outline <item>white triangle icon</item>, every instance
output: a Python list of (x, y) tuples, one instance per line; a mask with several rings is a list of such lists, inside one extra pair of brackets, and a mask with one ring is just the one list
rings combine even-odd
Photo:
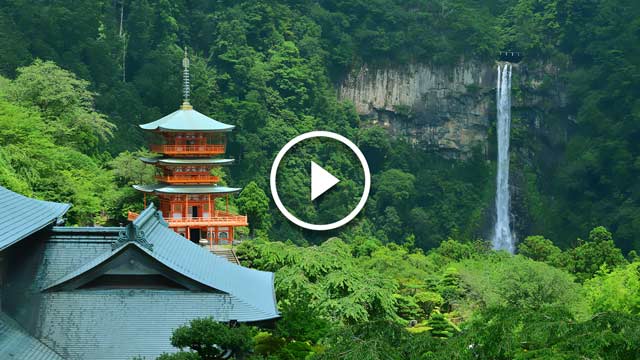
[(315, 200), (318, 197), (338, 183), (340, 180), (331, 174), (313, 161), (311, 163), (311, 201)]

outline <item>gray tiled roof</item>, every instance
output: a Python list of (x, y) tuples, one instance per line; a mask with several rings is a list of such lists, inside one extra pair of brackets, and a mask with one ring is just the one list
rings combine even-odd
[(49, 286), (74, 278), (82, 277), (90, 268), (117, 254), (124, 246), (138, 246), (132, 241), (113, 250), (112, 246), (122, 228), (80, 228), (54, 227), (52, 236), (45, 242), (39, 256), (37, 248), (32, 251), (39, 264), (23, 300), (19, 301), (24, 308), (11, 315), (17, 320), (33, 324), (30, 330), (40, 341), (67, 359), (129, 359), (135, 355), (153, 359), (164, 352), (175, 352), (169, 341), (173, 330), (195, 318), (212, 317), (219, 321), (257, 322), (279, 317), (274, 294), (273, 273), (252, 270), (228, 262), (180, 236), (166, 226), (159, 212), (151, 206), (141, 213), (134, 223), (152, 246), (152, 250), (139, 246), (143, 253), (181, 275), (218, 291), (196, 291), (169, 289), (135, 289), (131, 288), (107, 289), (44, 290)]
[(180, 109), (158, 120), (145, 124), (140, 125), (141, 129), (148, 130), (173, 131), (198, 131), (221, 132), (231, 131), (235, 126), (222, 123), (206, 116), (198, 111), (191, 109)]
[(0, 186), (0, 251), (5, 248), (47, 226), (55, 222), (59, 218), (63, 216), (69, 208), (69, 204), (50, 202), (33, 199), (18, 194)]
[(5, 314), (0, 312), (0, 356), (5, 360), (9, 360), (13, 359), (18, 360), (64, 360), (60, 356), (30, 335), (15, 321)]

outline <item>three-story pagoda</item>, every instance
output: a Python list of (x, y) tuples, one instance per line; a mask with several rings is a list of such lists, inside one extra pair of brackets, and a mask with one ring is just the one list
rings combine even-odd
[[(155, 194), (159, 200), (159, 208), (170, 228), (190, 240), (197, 243), (205, 239), (211, 244), (233, 243), (235, 227), (248, 226), (247, 217), (229, 213), (229, 195), (238, 192), (242, 189), (217, 185), (220, 179), (212, 174), (212, 169), (221, 166), (231, 164), (233, 159), (224, 158), (227, 141), (226, 134), (234, 129), (235, 125), (228, 125), (210, 118), (195, 110), (189, 102), (189, 62), (186, 51), (183, 62), (184, 72), (184, 101), (178, 110), (158, 120), (139, 126), (144, 130), (156, 133), (163, 139), (163, 144), (151, 145), (151, 150), (161, 156), (150, 158), (140, 158), (143, 162), (155, 165), (157, 184), (149, 185), (133, 185), (135, 189), (145, 193), (145, 208), (146, 206), (146, 194)], [(224, 211), (215, 207), (217, 198), (225, 198)], [(134, 220), (138, 215), (130, 212), (129, 219)]]

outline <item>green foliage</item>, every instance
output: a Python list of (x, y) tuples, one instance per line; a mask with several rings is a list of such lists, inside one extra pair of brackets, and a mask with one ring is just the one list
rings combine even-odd
[(487, 245), (482, 242), (462, 243), (450, 238), (440, 243), (440, 244), (432, 253), (442, 256), (450, 261), (459, 261), (472, 258), (487, 252)]
[(385, 321), (374, 321), (340, 328), (330, 335), (323, 344), (327, 347), (326, 351), (313, 357), (313, 359), (342, 359), (346, 360), (393, 359), (420, 359), (425, 349), (433, 346), (433, 341), (428, 335), (420, 334), (412, 335), (396, 323)]
[(420, 306), (418, 305), (413, 296), (407, 296), (399, 294), (394, 294), (394, 298), (396, 302), (396, 311), (398, 315), (404, 319), (409, 319), (414, 320), (422, 318), (424, 314)]
[(250, 226), (251, 231), (253, 232), (257, 229), (264, 231), (268, 231), (271, 227), (270, 214), (268, 213), (269, 207), (269, 199), (265, 193), (255, 182), (251, 182), (241, 192), (236, 202), (241, 213), (246, 214), (251, 219)]
[[(383, 246), (378, 242), (368, 251), (355, 251), (368, 241), (361, 237), (348, 244), (332, 237), (322, 245), (302, 247), (289, 244), (256, 240), (244, 242), (237, 251), (243, 261), (258, 269), (276, 271), (276, 291), (282, 318), (271, 332), (256, 335), (254, 353), (265, 358), (286, 359), (309, 357), (323, 359), (472, 359), (476, 358), (507, 359), (545, 358), (571, 359), (585, 356), (598, 359), (627, 359), (638, 349), (638, 263), (599, 272), (582, 286), (564, 265), (558, 267), (520, 255), (513, 255), (488, 250), (483, 242), (465, 243), (450, 240), (426, 254), (391, 243)], [(549, 243), (540, 237), (531, 237), (522, 246), (531, 250), (528, 255), (547, 259), (546, 253), (568, 258), (571, 249), (565, 252), (547, 251)], [(603, 229), (594, 229), (590, 238), (594, 242), (609, 242), (611, 236)], [(406, 328), (410, 320), (417, 320), (417, 326)]]
[(330, 322), (323, 318), (318, 309), (312, 306), (308, 299), (296, 299), (289, 301), (285, 300), (281, 302), (280, 311), (283, 318), (276, 325), (275, 334), (285, 339), (303, 342), (308, 341), (314, 343), (318, 341), (327, 334), (330, 328)]
[(456, 331), (458, 331), (444, 315), (437, 310), (436, 310), (431, 314), (427, 323), (430, 328), (430, 334), (434, 337), (443, 338), (447, 338), (453, 336)]
[(143, 157), (152, 157), (151, 153), (144, 150), (134, 152), (124, 151), (115, 158), (111, 159), (107, 164), (116, 184), (116, 189), (110, 193), (110, 197), (107, 209), (111, 222), (124, 222), (127, 218), (128, 211), (137, 212), (142, 211), (144, 206), (142, 193), (132, 188), (132, 185), (139, 184), (151, 184), (155, 182), (155, 167), (144, 163), (138, 158)]
[[(156, 359), (157, 360), (201, 360), (201, 357), (197, 354), (198, 353), (181, 351), (173, 354), (163, 354)], [(144, 360), (144, 358), (140, 358), (140, 360)], [(138, 360), (135, 357), (134, 360)]]
[(377, 318), (395, 318), (395, 302), (392, 295), (396, 287), (395, 282), (388, 279), (377, 277), (372, 273), (355, 265), (349, 247), (338, 238), (330, 239), (319, 246), (304, 248), (278, 243), (243, 243), (238, 250), (238, 256), (244, 261), (250, 261), (253, 267), (264, 270), (276, 271), (276, 294), (278, 298), (296, 301), (303, 299), (318, 310), (319, 315), (328, 320), (348, 323), (359, 322)]
[(597, 227), (590, 231), (588, 241), (583, 242), (578, 246), (568, 251), (567, 254), (569, 257), (570, 267), (578, 279), (583, 281), (592, 277), (602, 266), (606, 266), (610, 268), (625, 264), (626, 261), (621, 252), (614, 244), (611, 233), (603, 227)]
[(599, 314), (584, 322), (577, 322), (565, 307), (544, 307), (536, 310), (508, 307), (489, 308), (464, 328), (460, 336), (451, 339), (430, 358), (437, 359), (529, 359), (533, 358), (560, 359), (590, 358), (595, 359), (628, 359), (635, 358), (640, 345), (637, 340), (638, 328), (637, 317), (612, 312)]
[(10, 103), (0, 97), (0, 185), (28, 196), (54, 201), (73, 203), (72, 207), (68, 214), (68, 218), (71, 224), (102, 224), (107, 220), (101, 216), (104, 209), (103, 204), (108, 201), (114, 186), (112, 176), (97, 164), (93, 159), (70, 147), (56, 144), (54, 138), (48, 130), (48, 126), (37, 110), (28, 108)]
[[(8, 0), (0, 5), (0, 72), (14, 80), (0, 78), (0, 184), (23, 194), (49, 200), (74, 203), (68, 217), (70, 224), (117, 224), (142, 206), (141, 195), (129, 185), (153, 182), (153, 170), (135, 158), (149, 154), (136, 148), (148, 142), (136, 125), (172, 112), (180, 102), (180, 62), (185, 44), (191, 56), (192, 102), (199, 111), (238, 128), (229, 137), (228, 156), (239, 159), (237, 166), (217, 171), (229, 185), (246, 186), (236, 202), (260, 240), (245, 242), (238, 251), (246, 265), (276, 273), (276, 291), (283, 318), (271, 333), (256, 336), (255, 356), (289, 358), (494, 359), (555, 358), (631, 359), (638, 355), (638, 263), (627, 264), (621, 253), (640, 248), (640, 200), (636, 180), (640, 178), (638, 50), (638, 3), (629, 0), (593, 1), (520, 0), (479, 2), (466, 0), (408, 1), (395, 0), (298, 2), (286, 1), (117, 1), (31, 2)], [(480, 148), (467, 159), (447, 159), (390, 136), (382, 126), (362, 126), (352, 104), (337, 100), (334, 87), (352, 69), (422, 62), (446, 68), (459, 62), (492, 62), (498, 49), (524, 50), (525, 59), (518, 73), (523, 78), (542, 69), (556, 71), (563, 89), (554, 89), (548, 79), (532, 90), (514, 84), (516, 102), (528, 107), (530, 96), (543, 99), (543, 107), (534, 109), (535, 127), (528, 109), (514, 108), (513, 161), (522, 174), (514, 198), (518, 233), (544, 234), (523, 239), (517, 256), (489, 251), (487, 243), (475, 240), (485, 236), (493, 191), (493, 165)], [(375, 181), (366, 210), (351, 225), (329, 234), (308, 234), (290, 225), (270, 204), (264, 191), (272, 158), (288, 138), (313, 129), (331, 130), (356, 140), (369, 160)], [(160, 358), (188, 359), (219, 355), (213, 344), (225, 343), (243, 353), (251, 350), (251, 332), (205, 321), (177, 331), (175, 345), (192, 349)], [(359, 191), (354, 182), (344, 181), (318, 204), (309, 204), (305, 169), (287, 173), (280, 186), (294, 194), (295, 208), (320, 222), (349, 207), (344, 202)], [(322, 155), (327, 167), (341, 178), (349, 178), (349, 157), (333, 148)], [(442, 338), (409, 333), (402, 327), (431, 314), (431, 320), (419, 326)], [(598, 223), (609, 227), (592, 229), (587, 241), (572, 242), (580, 234)], [(568, 94), (563, 109), (550, 109), (548, 102)], [(541, 151), (548, 139), (543, 133), (558, 133), (550, 151)], [(466, 88), (472, 98), (482, 96), (472, 84)], [(409, 108), (397, 108), (403, 117), (413, 117)], [(302, 165), (304, 152), (290, 161)]]
[(104, 115), (95, 111), (94, 106), (94, 98), (96, 94), (89, 90), (89, 82), (77, 78), (74, 74), (62, 69), (52, 62), (37, 60), (31, 65), (17, 69), (18, 75), (8, 89), (7, 98), (26, 106), (33, 106), (39, 109), (47, 125), (46, 130), (52, 135), (58, 144), (69, 145), (84, 152), (94, 151), (99, 141), (106, 141), (112, 136), (115, 126), (108, 121)]
[(415, 294), (414, 297), (417, 304), (421, 307), (422, 311), (426, 314), (431, 314), (434, 309), (438, 308), (443, 305), (444, 301), (443, 297), (438, 292), (428, 291), (422, 291)]
[(526, 309), (538, 309), (545, 306), (570, 305), (574, 309), (579, 309), (580, 291), (579, 285), (575, 284), (572, 276), (561, 270), (548, 265), (519, 256), (497, 259), (484, 259), (463, 261), (459, 265), (461, 278), (467, 293), (473, 300), (485, 306), (491, 307), (500, 306), (511, 306)]
[[(231, 327), (225, 324), (219, 323), (210, 318), (192, 320), (188, 326), (183, 326), (174, 330), (171, 340), (172, 345), (180, 349), (179, 353), (173, 354), (165, 354), (159, 359), (166, 360), (200, 359), (206, 360), (225, 359), (225, 352), (230, 350), (237, 357), (241, 358), (253, 347), (253, 340), (251, 334), (251, 329), (243, 325), (236, 327)], [(190, 351), (185, 351), (182, 349), (190, 349)], [(193, 353), (198, 354), (194, 357)]]
[(562, 253), (561, 250), (550, 241), (542, 236), (527, 236), (518, 246), (519, 255), (520, 254), (533, 260), (555, 265), (560, 263), (562, 259), (560, 258)]
[(585, 287), (587, 298), (593, 313), (612, 311), (622, 313), (640, 315), (640, 262), (635, 262), (624, 267), (618, 268), (610, 272), (603, 271), (598, 273), (595, 277), (585, 282)]

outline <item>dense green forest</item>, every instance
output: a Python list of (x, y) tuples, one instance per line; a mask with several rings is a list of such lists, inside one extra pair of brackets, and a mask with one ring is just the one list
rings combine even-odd
[[(73, 204), (67, 220), (70, 225), (105, 225), (125, 222), (127, 210), (141, 210), (143, 198), (129, 185), (152, 182), (153, 171), (137, 160), (149, 140), (136, 126), (176, 110), (181, 100), (181, 60), (186, 46), (191, 58), (191, 102), (198, 111), (234, 126), (227, 153), (238, 161), (221, 172), (224, 182), (246, 188), (231, 205), (250, 216), (251, 229), (239, 253), (247, 266), (276, 272), (277, 294), (283, 317), (275, 329), (262, 331), (241, 327), (225, 333), (228, 348), (266, 358), (433, 359), (465, 358), (499, 359), (552, 358), (631, 359), (640, 352), (640, 284), (636, 252), (640, 249), (640, 5), (635, 0), (474, 0), (178, 1), (156, 0), (40, 1), (4, 0), (0, 10), (0, 185), (28, 196)], [(384, 128), (363, 124), (351, 104), (337, 99), (335, 85), (349, 72), (365, 63), (377, 66), (423, 62), (447, 68), (466, 58), (493, 64), (499, 50), (516, 49), (525, 53), (524, 63), (562, 63), (562, 80), (567, 83), (569, 120), (564, 139), (550, 163), (536, 155), (541, 145), (514, 113), (512, 169), (526, 179), (518, 190), (518, 218), (530, 232), (519, 234), (518, 256), (488, 250), (495, 186), (495, 159), (480, 151), (465, 159), (452, 159), (413, 146), (405, 139), (390, 137)], [(280, 215), (268, 196), (268, 172), (275, 154), (290, 138), (310, 130), (332, 130), (354, 140), (366, 155), (373, 173), (372, 193), (363, 213), (347, 227), (328, 233), (313, 234), (299, 230)], [(185, 349), (197, 342), (221, 341), (193, 329), (215, 327), (203, 320), (174, 334), (173, 344)], [(344, 187), (320, 207), (298, 201), (300, 211), (324, 219), (352, 188)], [(179, 354), (172, 358), (217, 359), (215, 353)], [(338, 176), (348, 159), (335, 155), (330, 166)], [(292, 177), (281, 186), (295, 190), (301, 187)]]

